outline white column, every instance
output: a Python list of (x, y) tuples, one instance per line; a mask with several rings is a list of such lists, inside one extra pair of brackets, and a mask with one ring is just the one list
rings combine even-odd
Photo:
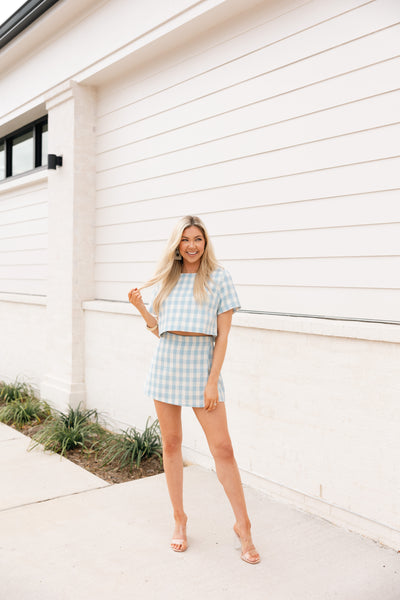
[(41, 386), (41, 396), (63, 410), (68, 404), (75, 407), (81, 402), (85, 403), (84, 326), (84, 314), (81, 302), (94, 298), (94, 229), (95, 207), (95, 89), (70, 82), (47, 102), (49, 125), (49, 152), (63, 156), (63, 166), (49, 172), (48, 189), (49, 212), (48, 217), (49, 238), (48, 242), (49, 254), (47, 321), (47, 372)]

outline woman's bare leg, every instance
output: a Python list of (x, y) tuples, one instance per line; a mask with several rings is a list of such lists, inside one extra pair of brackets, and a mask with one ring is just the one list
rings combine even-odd
[(168, 489), (173, 509), (175, 524), (173, 539), (184, 540), (180, 543), (171, 543), (171, 548), (177, 551), (184, 551), (187, 547), (186, 527), (187, 517), (184, 511), (183, 504), (183, 464), (181, 447), (182, 441), (181, 407), (154, 400), (154, 401), (161, 432), (163, 447), (163, 461)]
[(251, 536), (251, 525), (247, 510), (243, 489), (228, 430), (225, 406), (223, 402), (219, 402), (217, 407), (214, 411), (208, 412), (203, 408), (193, 408), (196, 416), (205, 433), (209, 447), (215, 461), (217, 476), (223, 487), (232, 507), (236, 520), (234, 528), (241, 540), (243, 554), (249, 562), (258, 562), (259, 556), (254, 547)]

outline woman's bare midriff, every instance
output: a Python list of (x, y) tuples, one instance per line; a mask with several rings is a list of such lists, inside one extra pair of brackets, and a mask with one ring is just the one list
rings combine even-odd
[(177, 331), (169, 331), (169, 333), (186, 336), (209, 336), (209, 334), (207, 334), (196, 332)]

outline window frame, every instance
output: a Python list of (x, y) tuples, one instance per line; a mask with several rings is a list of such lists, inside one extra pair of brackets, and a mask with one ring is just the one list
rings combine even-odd
[[(0, 184), (15, 177), (20, 177), (33, 171), (39, 168), (46, 167), (48, 164), (42, 164), (42, 150), (43, 126), (48, 124), (48, 115), (35, 120), (20, 128), (11, 132), (0, 139), (0, 144), (4, 142), (4, 157), (5, 161), (4, 170), (5, 177), (0, 180)], [(14, 175), (12, 174), (13, 162), (13, 140), (18, 137), (29, 132), (33, 132), (33, 168)]]

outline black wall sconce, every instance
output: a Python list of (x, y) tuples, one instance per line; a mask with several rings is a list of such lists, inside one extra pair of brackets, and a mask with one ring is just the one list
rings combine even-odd
[(63, 162), (62, 160), (62, 156), (58, 156), (54, 154), (48, 154), (48, 169), (50, 169), (55, 170), (57, 166), (62, 166)]

